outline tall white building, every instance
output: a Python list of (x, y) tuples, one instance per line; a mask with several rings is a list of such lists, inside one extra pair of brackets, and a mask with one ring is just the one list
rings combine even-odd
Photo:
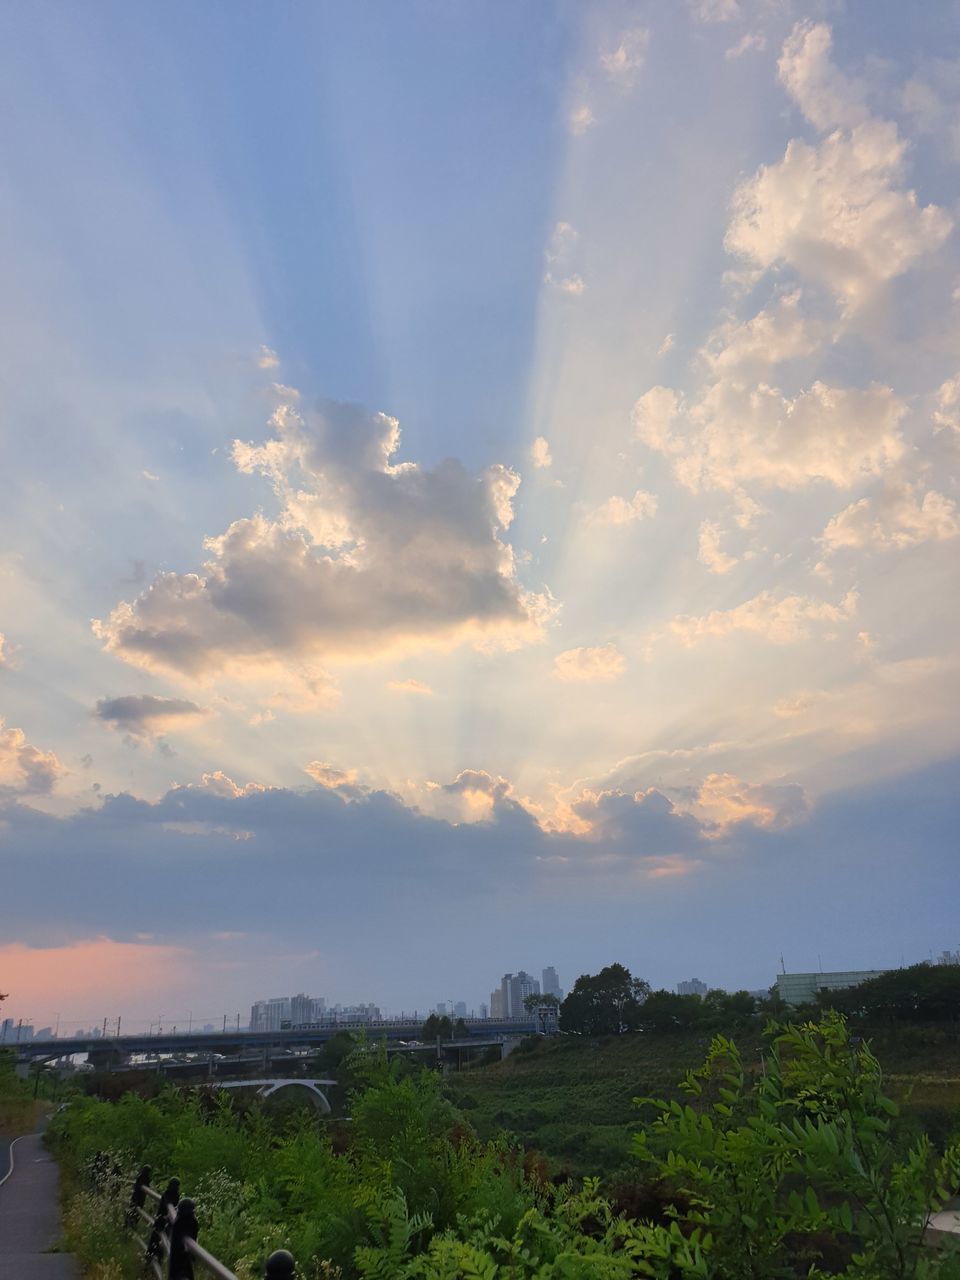
[(524, 1001), (530, 994), (540, 994), (540, 982), (524, 971), (520, 970), (517, 974), (505, 974), (501, 983), (503, 1017), (516, 1018), (528, 1016), (524, 1005)]

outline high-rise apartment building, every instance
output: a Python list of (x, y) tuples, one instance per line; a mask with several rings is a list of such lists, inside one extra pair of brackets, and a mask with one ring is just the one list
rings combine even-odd
[(555, 967), (551, 966), (542, 969), (542, 993), (545, 995), (553, 995), (559, 1000), (563, 1000), (563, 993), (559, 982), (559, 978)]
[(495, 989), (491, 992), (490, 999), (489, 1014), (490, 1018), (498, 1020), (503, 1019), (506, 1015), (504, 994), (502, 989)]
[(708, 985), (696, 978), (691, 978), (690, 980), (681, 982), (677, 984), (677, 994), (682, 996), (689, 995), (695, 995), (702, 997), (706, 995), (708, 990)]
[(524, 1006), (525, 998), (532, 994), (540, 994), (540, 982), (524, 971), (520, 970), (517, 974), (505, 974), (501, 982), (501, 987), (503, 1010), (502, 1016), (510, 1018), (517, 1018), (526, 1016), (527, 1012)]

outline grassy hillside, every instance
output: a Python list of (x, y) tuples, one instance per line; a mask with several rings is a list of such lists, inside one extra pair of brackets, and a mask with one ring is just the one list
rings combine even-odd
[[(617, 1038), (532, 1040), (503, 1062), (448, 1077), (447, 1088), (451, 1099), (467, 1113), (483, 1138), (505, 1129), (576, 1174), (612, 1173), (628, 1163), (629, 1138), (638, 1126), (639, 1114), (632, 1100), (638, 1096), (677, 1097), (679, 1081), (687, 1070), (702, 1064), (711, 1036), (701, 1033), (668, 1035), (636, 1033)], [(929, 1029), (900, 1028), (894, 1033), (879, 1031), (869, 1037), (886, 1073), (889, 1092), (902, 1103), (907, 1124), (923, 1127), (940, 1139), (960, 1128), (960, 1041)], [(761, 1033), (754, 1031), (734, 1035), (746, 1063), (760, 1070)]]

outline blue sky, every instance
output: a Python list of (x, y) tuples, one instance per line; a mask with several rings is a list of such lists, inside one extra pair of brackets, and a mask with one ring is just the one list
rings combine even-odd
[[(167, 5), (29, 6), (1, 14), (0, 418), (0, 856), (4, 869), (0, 984), (22, 1016), (149, 1019), (158, 1001), (219, 1012), (289, 988), (408, 1009), (455, 997), (476, 1005), (505, 970), (556, 963), (563, 981), (615, 959), (659, 985), (696, 974), (725, 986), (767, 986), (783, 952), (793, 968), (891, 965), (955, 944), (957, 617), (960, 271), (957, 249), (960, 79), (956, 7), (761, 0), (650, 0), (646, 4)], [(150, 897), (158, 872), (191, 886), (189, 910)]]

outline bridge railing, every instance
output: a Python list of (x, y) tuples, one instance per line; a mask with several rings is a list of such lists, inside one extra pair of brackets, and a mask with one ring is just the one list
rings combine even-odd
[[(159, 1241), (159, 1250), (164, 1264), (150, 1252), (151, 1238), (133, 1230), (134, 1237), (143, 1248), (149, 1268), (156, 1280), (180, 1280), (171, 1268), (172, 1245), (171, 1236), (176, 1229), (179, 1208), (167, 1205), (167, 1224), (160, 1224), (158, 1211), (152, 1214), (140, 1206), (135, 1207), (137, 1214)], [(199, 1244), (195, 1238), (186, 1233), (181, 1237), (184, 1250), (210, 1274), (220, 1280), (237, 1280), (236, 1275), (223, 1263)], [(277, 1250), (266, 1259), (264, 1274), (265, 1280), (295, 1280), (295, 1261), (287, 1250)], [(141, 1186), (141, 1190), (157, 1206), (162, 1200), (161, 1194), (150, 1186)]]

